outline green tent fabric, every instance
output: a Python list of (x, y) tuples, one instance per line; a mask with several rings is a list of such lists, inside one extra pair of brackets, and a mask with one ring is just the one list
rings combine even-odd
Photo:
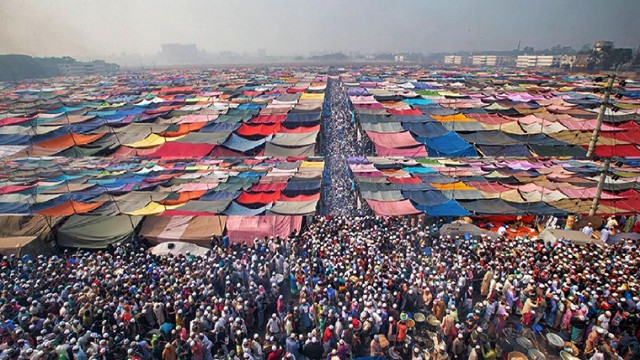
[(379, 201), (400, 201), (405, 199), (400, 190), (380, 191), (368, 191), (364, 190), (366, 191), (361, 191), (362, 197), (365, 199), (369, 199)]
[(136, 228), (142, 219), (140, 216), (94, 216), (72, 215), (59, 229), (57, 235), (57, 242), (59, 246), (66, 247), (92, 249), (101, 249), (105, 248), (110, 244), (117, 245), (131, 238)]
[(266, 143), (264, 155), (266, 156), (281, 157), (290, 157), (309, 156), (313, 156), (315, 153), (315, 144), (313, 144), (302, 146), (288, 147), (280, 146), (270, 143)]
[(282, 146), (296, 147), (308, 145), (315, 144), (318, 133), (317, 130), (313, 132), (305, 133), (280, 133), (275, 135), (270, 142), (270, 143), (275, 145)]
[(363, 122), (360, 127), (365, 131), (370, 131), (382, 133), (396, 133), (405, 131), (405, 130), (400, 122), (377, 123), (373, 123)]
[(232, 132), (223, 133), (225, 132), (205, 133), (198, 133), (192, 132), (183, 137), (178, 140), (182, 143), (205, 144), (213, 144), (218, 145), (224, 142), (229, 136)]
[(316, 210), (318, 200), (312, 200), (308, 201), (277, 201), (274, 206), (269, 209), (268, 213), (283, 215), (300, 215), (313, 214)]

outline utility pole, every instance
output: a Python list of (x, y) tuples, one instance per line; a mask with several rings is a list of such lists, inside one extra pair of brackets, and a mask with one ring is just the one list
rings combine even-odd
[(593, 156), (603, 121), (605, 113), (610, 97), (612, 90), (613, 84), (615, 80), (616, 75), (609, 75), (607, 85), (605, 89), (603, 101), (598, 114), (596, 125), (594, 129), (591, 137), (589, 146), (587, 154), (586, 153), (587, 158), (591, 158)]
[[(614, 75), (609, 75), (607, 84), (605, 89), (603, 101), (599, 110), (596, 125), (593, 131), (587, 154), (586, 153), (587, 158), (593, 158), (596, 146), (603, 121), (606, 110), (610, 97), (616, 76)], [(595, 216), (598, 209), (605, 181), (607, 177), (611, 161), (609, 157), (604, 160), (603, 168), (598, 183), (596, 193), (589, 212), (589, 216)]]

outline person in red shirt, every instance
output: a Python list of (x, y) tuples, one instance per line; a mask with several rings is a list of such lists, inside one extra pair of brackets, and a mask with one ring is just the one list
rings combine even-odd
[(273, 345), (271, 349), (272, 350), (269, 354), (267, 358), (267, 360), (279, 360), (281, 359), (283, 354), (283, 350), (279, 347), (275, 345)]

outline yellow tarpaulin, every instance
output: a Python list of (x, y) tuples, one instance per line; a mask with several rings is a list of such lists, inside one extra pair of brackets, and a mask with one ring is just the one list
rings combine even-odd
[(324, 94), (322, 93), (302, 93), (299, 99), (302, 100), (323, 100), (324, 98)]
[(304, 161), (300, 163), (300, 168), (324, 168), (324, 162), (312, 162)]
[(155, 202), (150, 202), (144, 207), (140, 209), (130, 212), (124, 213), (128, 215), (139, 216), (143, 216), (154, 215), (159, 214), (167, 210), (170, 210), (178, 208), (185, 204), (173, 205), (163, 205), (159, 203)]
[(133, 143), (123, 144), (128, 147), (135, 148), (146, 148), (153, 147), (164, 144), (166, 142), (178, 140), (185, 135), (181, 136), (173, 137), (169, 138), (157, 135), (152, 133), (144, 139)]
[(444, 122), (469, 122), (474, 121), (474, 120), (467, 117), (463, 114), (459, 113), (460, 114), (450, 115), (442, 115), (444, 116), (436, 115), (430, 115), (430, 116), (439, 121)]
[(430, 183), (433, 187), (437, 189), (442, 191), (449, 190), (461, 191), (466, 190), (476, 190), (476, 188), (469, 186), (466, 184), (462, 182), (457, 182), (455, 183), (440, 184), (438, 183)]

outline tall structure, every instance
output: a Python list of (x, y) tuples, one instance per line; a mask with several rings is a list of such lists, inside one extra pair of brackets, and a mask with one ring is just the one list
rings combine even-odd
[(449, 65), (461, 65), (462, 63), (462, 56), (452, 55), (446, 55), (448, 56), (444, 56), (444, 64)]
[(498, 65), (498, 56), (494, 55), (474, 55), (471, 57), (471, 61), (472, 65), (479, 66), (494, 66)]
[(59, 72), (60, 70), (61, 75), (68, 76), (102, 75), (104, 75), (118, 72), (120, 69), (119, 65), (105, 62), (101, 60), (97, 60), (92, 62), (74, 62), (58, 64)]
[(560, 57), (552, 55), (521, 55), (517, 57), (516, 63), (516, 67), (520, 68), (535, 67), (552, 67), (559, 66), (560, 62)]
[(173, 43), (169, 44), (162, 44), (161, 47), (162, 48), (161, 53), (162, 58), (169, 64), (190, 64), (198, 62), (198, 52), (196, 44), (186, 44)]

